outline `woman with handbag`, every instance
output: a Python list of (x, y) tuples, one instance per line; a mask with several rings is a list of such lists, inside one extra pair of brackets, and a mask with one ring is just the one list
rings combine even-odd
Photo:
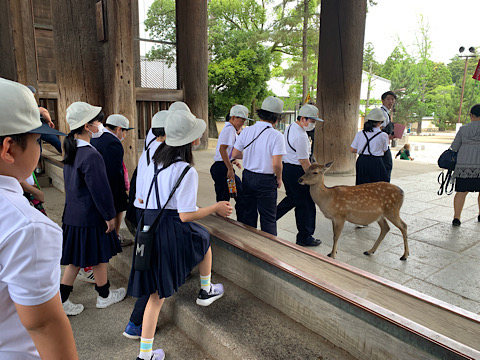
[[(476, 104), (471, 108), (470, 115), (471, 123), (461, 126), (458, 131), (451, 145), (451, 149), (457, 152), (457, 160), (453, 176), (455, 179), (455, 189), (456, 193), (454, 199), (454, 218), (452, 222), (452, 226), (459, 226), (461, 223), (460, 219), (466, 197), (469, 192), (480, 192), (480, 104)], [(478, 198), (479, 214), (477, 219), (480, 223), (480, 193)]]
[[(136, 241), (136, 253), (129, 281), (128, 294), (137, 297), (150, 295), (143, 319), (140, 352), (137, 359), (152, 359), (163, 360), (165, 356), (163, 349), (153, 350), (153, 340), (160, 310), (166, 297), (172, 296), (185, 281), (187, 275), (195, 266), (199, 266), (201, 288), (196, 301), (198, 305), (207, 306), (223, 296), (223, 285), (210, 283), (211, 274), (212, 256), (208, 230), (193, 222), (215, 212), (224, 218), (232, 213), (232, 206), (225, 200), (204, 208), (197, 208), (198, 175), (193, 166), (192, 147), (199, 144), (199, 139), (206, 127), (206, 123), (186, 110), (177, 110), (167, 115), (165, 128), (166, 140), (156, 149), (153, 159), (145, 173), (145, 183), (151, 182), (148, 191), (137, 189), (137, 198), (146, 204), (144, 214), (138, 225)], [(143, 235), (152, 229), (154, 234), (151, 246), (146, 243)], [(148, 257), (147, 263), (136, 263)]]

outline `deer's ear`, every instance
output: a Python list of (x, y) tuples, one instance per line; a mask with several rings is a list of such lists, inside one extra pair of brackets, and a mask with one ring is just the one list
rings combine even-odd
[(333, 161), (330, 162), (324, 165), (324, 168), (328, 169), (329, 168), (330, 168), (333, 163)]

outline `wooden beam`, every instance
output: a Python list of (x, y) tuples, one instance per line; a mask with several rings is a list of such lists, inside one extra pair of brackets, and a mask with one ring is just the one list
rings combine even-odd
[[(178, 87), (184, 89), (185, 95), (185, 101), (192, 111), (197, 117), (206, 120), (208, 128), (208, 55), (207, 32), (207, 1), (189, 0), (184, 0), (176, 2), (177, 46), (177, 57)], [(208, 148), (208, 130), (201, 137), (200, 149)]]
[(184, 91), (182, 90), (159, 89), (143, 88), (137, 87), (135, 90), (136, 96), (136, 101), (152, 101), (165, 102), (184, 101)]
[(333, 173), (353, 173), (355, 166), (355, 156), (348, 151), (357, 129), (359, 114), (360, 91), (362, 70), (364, 36), (366, 17), (366, 0), (324, 0), (322, 3), (320, 19), (320, 40), (319, 44), (317, 106), (320, 112), (320, 116), (325, 122), (316, 124), (314, 155), (318, 162), (323, 163), (334, 160)]

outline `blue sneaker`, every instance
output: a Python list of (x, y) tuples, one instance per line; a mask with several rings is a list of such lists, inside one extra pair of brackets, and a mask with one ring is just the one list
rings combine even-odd
[(131, 339), (139, 339), (141, 338), (142, 328), (142, 324), (141, 324), (138, 326), (136, 326), (133, 322), (129, 321), (123, 333), (124, 336)]

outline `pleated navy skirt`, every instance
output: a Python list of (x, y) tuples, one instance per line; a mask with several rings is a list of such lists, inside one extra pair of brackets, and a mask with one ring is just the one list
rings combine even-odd
[(81, 227), (62, 224), (63, 234), (63, 248), (62, 252), (61, 265), (67, 265), (71, 264), (82, 267), (93, 266), (103, 263), (108, 263), (110, 258), (123, 251), (122, 250), (119, 239), (115, 230), (106, 235), (106, 226), (83, 226)]
[[(155, 241), (152, 248), (151, 263), (150, 269), (146, 271), (135, 271), (135, 251), (128, 286), (128, 295), (138, 297), (158, 292), (160, 298), (172, 296), (185, 281), (186, 276), (202, 261), (210, 246), (210, 239), (208, 231), (198, 224), (191, 222), (182, 223), (176, 210), (164, 210), (155, 234)], [(144, 213), (144, 224), (149, 225), (153, 222), (159, 211), (148, 209)], [(137, 229), (137, 233), (142, 229)]]
[(382, 181), (389, 182), (389, 178), (383, 161), (382, 157), (380, 157), (369, 155), (359, 155), (359, 156), (356, 162), (356, 185), (367, 183), (378, 182)]

